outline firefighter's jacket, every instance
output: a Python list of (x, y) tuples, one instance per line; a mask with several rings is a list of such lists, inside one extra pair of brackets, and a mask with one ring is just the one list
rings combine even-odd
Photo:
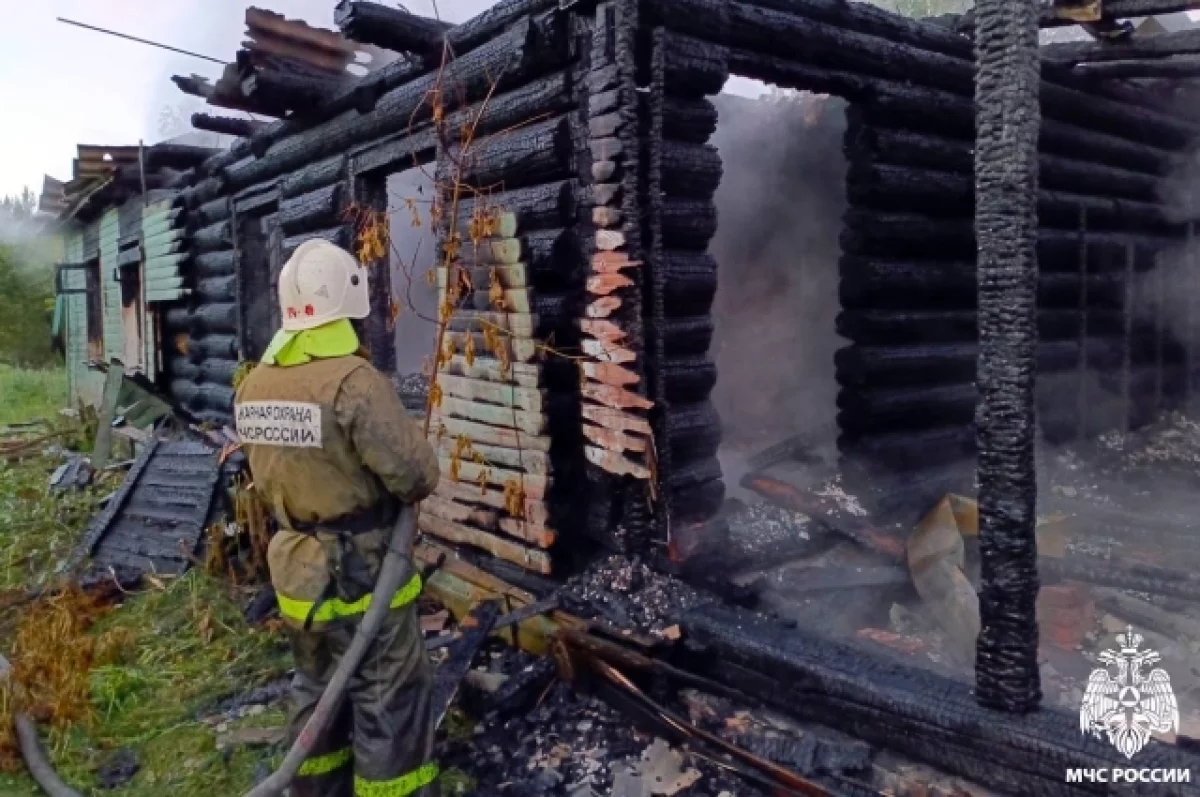
[[(438, 460), (419, 423), (409, 416), (389, 380), (365, 360), (354, 355), (311, 360), (287, 367), (261, 364), (252, 370), (237, 388), (234, 419), (251, 467), (255, 490), (273, 512), (281, 528), (269, 544), (268, 563), (283, 617), (291, 625), (315, 630), (331, 621), (361, 617), (369, 604), (371, 591), (391, 534), (395, 513), (387, 514), (385, 507), (418, 502), (433, 492), (439, 476)], [(368, 568), (363, 588), (348, 596), (345, 591), (330, 592), (330, 586), (346, 568), (343, 546), (352, 545)], [(391, 603), (396, 608), (414, 600), (422, 588), (416, 571)], [(332, 533), (346, 526), (345, 519), (358, 519), (360, 526), (353, 535)], [(379, 519), (365, 531), (360, 527), (363, 517)]]

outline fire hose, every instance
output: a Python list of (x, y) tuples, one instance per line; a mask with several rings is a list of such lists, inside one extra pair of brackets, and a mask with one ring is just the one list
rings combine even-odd
[[(312, 751), (320, 734), (327, 726), (340, 706), (350, 677), (357, 670), (369, 647), (378, 633), (388, 612), (393, 597), (410, 573), (410, 559), (416, 526), (415, 509), (410, 505), (405, 505), (400, 512), (381, 566), (370, 604), (346, 653), (339, 664), (311, 715), (276, 772), (248, 792), (242, 797), (277, 797), (288, 786)], [(17, 715), (16, 724), (22, 753), (32, 776), (49, 797), (83, 797), (62, 781), (48, 763), (41, 748), (33, 722), (26, 715)], [(433, 752), (427, 749), (426, 758)]]

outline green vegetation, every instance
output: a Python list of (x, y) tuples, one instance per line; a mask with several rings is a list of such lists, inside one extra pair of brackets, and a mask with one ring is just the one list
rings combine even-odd
[(0, 243), (0, 361), (11, 365), (44, 367), (58, 362), (51, 339), (54, 304), (53, 263), (59, 256), (60, 243), (54, 239), (35, 238), (19, 243)]
[[(277, 763), (278, 750), (241, 744), (218, 750), (218, 738), (243, 727), (282, 727), (284, 720), (281, 708), (237, 719), (219, 730), (204, 721), (221, 699), (261, 685), (285, 673), (289, 665), (284, 636), (274, 631), (248, 627), (242, 617), (243, 591), (195, 570), (178, 579), (153, 577), (114, 608), (98, 606), (75, 594), (31, 604), (25, 597), (28, 587), (49, 582), (82, 534), (100, 496), (114, 490), (121, 476), (111, 473), (87, 492), (48, 496), (47, 480), (62, 459), (42, 456), (39, 449), (28, 459), (0, 463), (0, 651), (12, 658), (15, 673), (28, 694), (16, 701), (38, 718), (52, 762), (67, 782), (83, 793), (135, 797), (170, 794), (180, 797), (240, 794), (252, 785), (256, 768)], [(24, 370), (0, 366), (0, 425), (40, 418), (55, 422), (65, 399), (65, 379), (61, 372)], [(41, 794), (16, 758), (8, 730), (14, 694), (0, 689), (0, 795), (30, 797)], [(122, 751), (131, 752), (141, 768), (128, 784), (101, 792), (99, 773)]]

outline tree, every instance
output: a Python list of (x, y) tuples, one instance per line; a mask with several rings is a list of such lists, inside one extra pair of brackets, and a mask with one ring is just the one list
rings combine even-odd
[(14, 222), (23, 222), (33, 217), (38, 204), (38, 197), (27, 185), (19, 194), (6, 196), (0, 201), (0, 212)]
[(53, 273), (40, 248), (29, 244), (14, 245), (0, 244), (0, 361), (21, 366), (46, 366), (56, 361), (51, 345), (51, 325), (53, 309)]

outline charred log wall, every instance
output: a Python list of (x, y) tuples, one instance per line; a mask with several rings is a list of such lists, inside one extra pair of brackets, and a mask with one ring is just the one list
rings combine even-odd
[[(426, 151), (436, 162), (435, 187), (445, 223), (440, 230), (437, 260), (439, 313), (447, 314), (429, 431), (444, 474), (434, 497), (423, 503), (419, 526), (431, 544), (453, 548), (478, 561), (482, 555), (541, 574), (557, 573), (578, 540), (559, 541), (560, 536), (581, 526), (586, 507), (583, 490), (578, 371), (573, 358), (579, 348), (584, 272), (578, 236), (585, 210), (580, 164), (588, 152), (586, 76), (593, 32), (587, 16), (552, 12), (514, 20), (514, 27), (536, 27), (541, 46), (521, 81), (502, 84), (494, 95), (485, 83), (468, 93), (460, 120), (451, 115), (452, 136), (408, 139), (410, 156)], [(385, 143), (355, 160), (378, 170), (389, 145)], [(470, 60), (472, 53), (459, 53), (455, 60)], [(458, 134), (466, 124), (467, 140)]]
[[(834, 5), (803, 1), (668, 0), (656, 4), (650, 19), (669, 81), (701, 95), (716, 93), (729, 72), (788, 87), (838, 95), (850, 100), (846, 138), (848, 210), (844, 220), (838, 333), (852, 342), (837, 353), (839, 447), (848, 472), (878, 477), (952, 466), (950, 473), (968, 474), (975, 447), (977, 325), (973, 216), (973, 65), (971, 40), (943, 29), (856, 4)], [(1180, 234), (1157, 201), (1158, 187), (1177, 153), (1194, 139), (1195, 128), (1156, 109), (1117, 100), (1054, 72), (1043, 75), (1039, 209), (1039, 406), (1042, 431), (1052, 441), (1143, 422), (1181, 393), (1183, 348), (1136, 309), (1138, 279)], [(706, 308), (685, 336), (702, 356)], [(669, 422), (694, 408), (668, 399), (660, 409)], [(652, 272), (668, 273), (672, 259), (652, 248)], [(664, 342), (672, 340), (672, 324), (653, 332)], [(708, 170), (693, 165), (686, 179), (700, 179)], [(669, 434), (658, 434), (659, 450), (672, 448)], [(671, 483), (673, 459), (660, 479)], [(664, 314), (680, 312), (668, 297)], [(932, 493), (954, 485), (937, 482)]]

